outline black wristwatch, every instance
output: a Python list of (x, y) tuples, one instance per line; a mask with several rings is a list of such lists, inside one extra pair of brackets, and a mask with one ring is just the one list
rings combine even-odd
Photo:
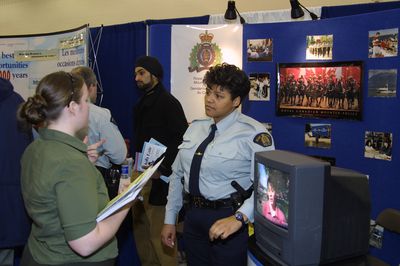
[(242, 223), (242, 227), (243, 226), (247, 225), (248, 221), (245, 221), (242, 213), (240, 212), (236, 212), (234, 215), (236, 220), (240, 221)]

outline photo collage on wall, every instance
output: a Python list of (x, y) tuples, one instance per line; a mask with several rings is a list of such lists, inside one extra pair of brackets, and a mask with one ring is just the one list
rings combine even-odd
[[(246, 57), (248, 62), (273, 62), (273, 38), (266, 38), (264, 39), (248, 39), (247, 42), (246, 53)], [(249, 97), (249, 101), (270, 101), (271, 93), (271, 74), (268, 72), (258, 72), (256, 73), (249, 73), (250, 87)], [(264, 122), (264, 125), (269, 132), (272, 133), (272, 124)]]
[[(334, 37), (332, 33), (326, 35), (309, 35), (305, 37), (306, 46), (305, 61), (313, 61), (298, 63), (277, 63), (278, 68), (276, 89), (276, 115), (309, 118), (357, 120), (362, 120), (363, 96), (363, 74), (368, 75), (367, 97), (393, 98), (397, 96), (397, 69), (395, 65), (391, 68), (364, 69), (364, 62), (360, 61), (334, 62)], [(398, 28), (372, 30), (368, 32), (368, 59), (373, 60), (377, 58), (388, 58), (398, 56)], [(304, 143), (306, 147), (330, 149), (332, 128), (329, 123), (305, 123)], [(267, 72), (249, 73), (251, 84), (249, 96), (249, 101), (271, 101), (271, 74)], [(273, 38), (247, 40), (247, 62), (273, 62)], [(375, 141), (374, 150), (365, 151), (365, 157), (391, 161), (391, 156), (384, 152), (382, 145), (389, 145), (391, 151), (392, 143), (392, 133), (383, 133), (386, 139), (390, 139), (389, 144), (385, 144), (381, 141)], [(371, 132), (367, 131), (365, 142), (373, 135), (380, 136), (380, 132)]]
[[(374, 59), (377, 58), (385, 58), (398, 56), (398, 28), (393, 28), (389, 29), (381, 29), (368, 32), (369, 39), (369, 43), (368, 58)], [(393, 68), (394, 69), (369, 69), (368, 74), (368, 97), (396, 97), (397, 79), (397, 69)]]
[[(247, 40), (247, 49), (246, 47), (247, 55), (247, 62), (272, 62), (273, 54), (273, 41), (270, 37), (265, 39), (253, 39)], [(259, 73), (250, 73), (249, 77), (251, 84), (249, 95), (249, 101), (270, 101), (270, 88), (271, 74), (266, 72)]]
[[(379, 68), (379, 64), (387, 63), (386, 58), (389, 58), (398, 56), (398, 28), (390, 28), (386, 29), (379, 29), (368, 31), (368, 60), (376, 60), (374, 65), (378, 67), (374, 69), (368, 69), (368, 97), (388, 99), (397, 97), (397, 77), (398, 71), (394, 63), (392, 67)], [(364, 157), (369, 158), (388, 161), (391, 161), (392, 157), (393, 137), (392, 132), (385, 132), (365, 131), (364, 148)]]

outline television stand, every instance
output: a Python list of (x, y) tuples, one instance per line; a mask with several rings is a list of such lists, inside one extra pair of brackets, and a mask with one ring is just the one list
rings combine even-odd
[[(249, 258), (253, 263), (247, 265), (266, 266), (281, 266), (281, 265), (262, 251), (259, 248), (256, 244), (256, 240), (253, 234), (249, 239), (248, 246)], [(333, 263), (323, 264), (325, 266), (371, 266), (370, 262), (368, 260), (368, 256), (364, 255), (365, 256), (361, 256), (353, 258), (340, 261), (337, 261)]]

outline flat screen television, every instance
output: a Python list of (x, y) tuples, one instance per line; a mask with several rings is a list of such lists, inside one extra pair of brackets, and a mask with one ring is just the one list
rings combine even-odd
[(369, 248), (370, 202), (370, 195), (367, 176), (363, 174), (347, 169), (333, 167), (327, 162), (308, 156), (287, 151), (275, 150), (276, 151), (260, 152), (256, 153), (254, 162), (255, 237), (257, 246), (277, 265), (316, 265), (334, 262), (366, 254)]

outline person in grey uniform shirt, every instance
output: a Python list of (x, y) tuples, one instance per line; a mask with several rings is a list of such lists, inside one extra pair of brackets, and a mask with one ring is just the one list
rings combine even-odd
[[(204, 78), (203, 82), (206, 86), (206, 92), (204, 100), (206, 118), (193, 121), (185, 133), (176, 158), (172, 166), (173, 172), (170, 177), (170, 183), (164, 225), (161, 235), (162, 242), (167, 246), (173, 247), (176, 242), (176, 225), (177, 215), (183, 204), (186, 210), (183, 234), (188, 265), (246, 265), (247, 259), (248, 221), (253, 221), (254, 202), (252, 189), (253, 183), (253, 160), (255, 152), (274, 150), (273, 138), (264, 126), (255, 120), (241, 113), (238, 108), (243, 100), (248, 94), (250, 89), (250, 82), (246, 73), (235, 66), (224, 63), (210, 68)], [(210, 141), (211, 136), (216, 125), (215, 137)], [(209, 142), (204, 151), (202, 148), (205, 141)]]
[(94, 104), (96, 102), (97, 94), (97, 79), (95, 74), (91, 68), (82, 66), (73, 69), (71, 73), (77, 74), (83, 78), (88, 89), (91, 102), (89, 106), (89, 122), (87, 136), (88, 134), (88, 144), (96, 143), (104, 139), (104, 143), (98, 148), (99, 157), (95, 164), (98, 169), (102, 174), (104, 178), (109, 191), (110, 197), (117, 195), (118, 188), (117, 183), (113, 184), (111, 180), (109, 180), (109, 170), (112, 166), (112, 164), (122, 164), (126, 158), (127, 154), (127, 148), (124, 140), (111, 114), (110, 110), (98, 106)]

